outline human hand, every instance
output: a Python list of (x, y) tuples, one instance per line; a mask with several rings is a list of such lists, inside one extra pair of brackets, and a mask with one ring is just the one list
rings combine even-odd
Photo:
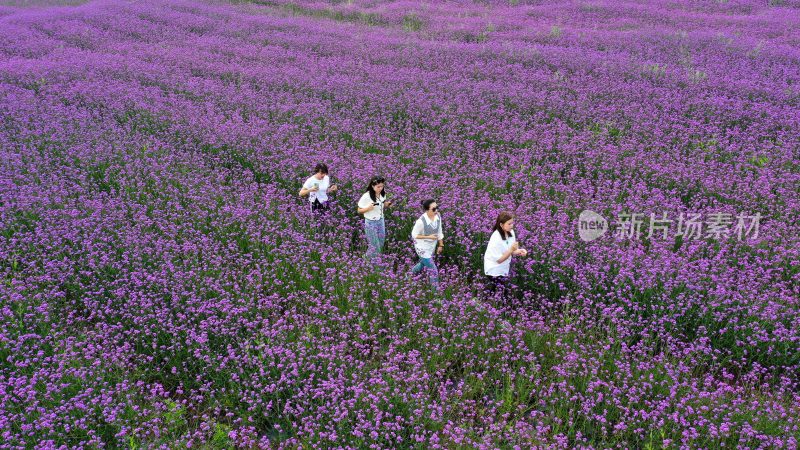
[(523, 257), (527, 256), (527, 250), (523, 249), (518, 249), (513, 252), (514, 257), (515, 256), (518, 256)]
[(511, 243), (510, 249), (515, 253), (519, 248), (519, 244), (516, 240), (512, 245)]
[(330, 192), (334, 192), (337, 191), (338, 188), (336, 184), (334, 184), (330, 186), (329, 190)]
[(441, 254), (443, 251), (443, 246), (439, 245), (441, 246), (438, 246), (437, 250), (437, 254)]

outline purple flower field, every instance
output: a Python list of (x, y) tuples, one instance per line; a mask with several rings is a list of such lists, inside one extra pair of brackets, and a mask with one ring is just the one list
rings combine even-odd
[[(797, 448), (800, 440), (800, 3), (794, 0), (554, 1), (499, 0), (430, 2), (374, 0), (327, 1), (3, 1), (0, 14), (0, 449), (79, 448), (443, 448)], [(502, 305), (484, 296), (483, 258), (494, 217), (511, 210), (528, 257), (512, 261), (513, 300)], [(445, 251), (438, 259), (442, 293), (432, 292), (424, 276), (406, 277), (417, 260), (409, 235), (425, 198), (438, 200), (445, 234)], [(382, 174), (395, 207), (386, 213), (387, 244), (377, 266), (363, 258), (367, 245), (356, 203), (373, 175)], [(326, 162), (338, 188), (328, 217), (317, 221), (298, 191), (318, 162)], [(588, 209), (609, 221), (609, 232), (592, 240), (581, 238), (579, 215)], [(681, 234), (681, 221), (699, 214), (703, 232)], [(624, 227), (624, 217), (640, 219), (641, 235)]]

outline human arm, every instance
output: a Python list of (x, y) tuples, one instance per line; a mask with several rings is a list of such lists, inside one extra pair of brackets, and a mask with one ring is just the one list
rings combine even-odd
[(443, 250), (444, 246), (443, 239), (444, 239), (444, 235), (442, 229), (443, 227), (441, 223), (441, 218), (440, 220), (440, 224), (437, 238), (438, 238), (437, 254), (441, 254)]
[(421, 219), (417, 219), (412, 230), (411, 234), (412, 238), (417, 239), (436, 239), (436, 235), (426, 235), (422, 234), (424, 227), (423, 223)]
[(308, 179), (303, 185), (300, 191), (299, 190), (299, 194), (302, 198), (310, 194), (309, 193), (318, 191), (318, 187), (315, 186), (312, 179)]
[(311, 188), (309, 189), (304, 187), (300, 190), (299, 194), (302, 198), (310, 194), (309, 193), (313, 192), (317, 192), (319, 189), (316, 187)]
[(337, 191), (338, 190), (338, 186), (336, 184), (332, 184), (329, 176), (327, 174), (324, 178), (322, 187), (323, 185), (325, 188), (327, 193), (332, 193)]
[(514, 246), (516, 247), (512, 253), (514, 256), (518, 256), (523, 257), (527, 256), (527, 250), (519, 246), (519, 241), (516, 240), (516, 236), (514, 234)]
[(518, 248), (518, 244), (515, 239), (513, 244), (508, 249), (504, 249), (502, 243), (499, 233), (493, 233), (487, 247), (487, 258), (494, 261), (498, 264), (501, 264), (511, 257)]
[(374, 209), (374, 205), (372, 204), (368, 205), (370, 206), (364, 207), (359, 207), (358, 209), (358, 213), (360, 214), (364, 214)]
[(372, 201), (370, 196), (368, 194), (364, 194), (359, 201), (358, 206), (358, 214), (364, 214), (374, 209), (375, 207)]
[(425, 239), (426, 237), (427, 236), (421, 234), (423, 230), (423, 225), (420, 219), (417, 219), (415, 222), (411, 232), (411, 237), (414, 239)]
[(503, 252), (501, 257), (497, 259), (498, 264), (499, 263), (503, 263), (504, 262), (512, 256), (517, 249), (518, 248), (518, 244), (519, 243), (515, 242), (504, 252)]

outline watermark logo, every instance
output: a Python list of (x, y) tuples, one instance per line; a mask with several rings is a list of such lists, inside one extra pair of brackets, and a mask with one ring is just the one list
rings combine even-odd
[(596, 212), (589, 210), (583, 210), (578, 217), (578, 234), (583, 241), (590, 242), (602, 236), (609, 230), (613, 230), (613, 237), (620, 239), (639, 239), (642, 234), (646, 233), (647, 238), (659, 237), (663, 239), (668, 239), (668, 234), (673, 230), (675, 238), (679, 236), (686, 240), (709, 238), (717, 240), (728, 238), (735, 235), (739, 241), (749, 237), (753, 239), (758, 238), (760, 220), (762, 216), (758, 213), (752, 215), (715, 212), (707, 214), (704, 221), (700, 213), (682, 213), (675, 219), (670, 219), (665, 211), (659, 216), (653, 213), (648, 215), (641, 213), (618, 213), (616, 222), (609, 225), (605, 219)]
[(602, 236), (608, 231), (609, 227), (606, 219), (594, 211), (588, 210), (583, 210), (578, 217), (578, 231), (581, 239), (586, 242), (592, 241)]

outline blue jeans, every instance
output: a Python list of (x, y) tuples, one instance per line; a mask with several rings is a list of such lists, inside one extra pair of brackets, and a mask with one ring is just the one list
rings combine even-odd
[(369, 220), (365, 219), (365, 232), (368, 243), (368, 247), (366, 256), (369, 261), (382, 252), (386, 237), (385, 222), (383, 218), (376, 220)]
[(430, 283), (438, 292), (439, 288), (438, 270), (433, 259), (433, 257), (425, 258), (420, 257), (419, 262), (411, 269), (412, 273), (418, 273), (425, 268), (428, 272)]

